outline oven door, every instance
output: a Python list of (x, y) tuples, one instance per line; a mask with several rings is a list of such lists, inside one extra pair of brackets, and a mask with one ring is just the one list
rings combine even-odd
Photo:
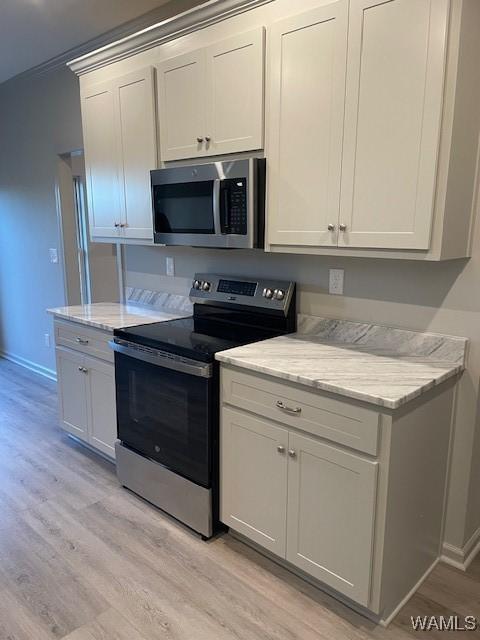
[(127, 446), (143, 455), (160, 463), (169, 469), (196, 483), (208, 488), (212, 483), (213, 415), (213, 390), (212, 365), (190, 360), (123, 341), (120, 345), (117, 340), (109, 344), (115, 349), (115, 365), (118, 437)]

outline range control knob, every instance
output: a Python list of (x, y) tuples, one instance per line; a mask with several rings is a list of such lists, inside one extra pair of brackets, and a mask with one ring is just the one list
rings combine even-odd
[(193, 288), (197, 290), (201, 288), (201, 281), (200, 281), (196, 279), (193, 283)]
[(281, 289), (275, 289), (274, 294), (274, 299), (279, 300), (283, 300), (285, 296), (285, 291)]
[(263, 297), (270, 299), (273, 297), (273, 293), (272, 289), (268, 288), (265, 288), (263, 291)]
[(211, 287), (211, 283), (204, 281), (201, 286), (202, 286), (203, 291), (207, 292), (210, 291)]

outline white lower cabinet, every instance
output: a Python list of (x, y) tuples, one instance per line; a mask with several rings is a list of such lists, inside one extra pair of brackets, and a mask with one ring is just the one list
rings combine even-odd
[(112, 458), (116, 456), (114, 446), (117, 435), (116, 412), (115, 381), (114, 368), (112, 364), (91, 358), (86, 358), (85, 365), (87, 369), (87, 394), (89, 421), (89, 440), (90, 444)]
[(288, 456), (288, 506), (286, 559), (306, 572), (365, 606), (368, 604), (371, 572), (373, 528), (374, 524), (377, 463), (356, 454), (344, 451), (308, 437), (290, 433)]
[(260, 545), (360, 603), (367, 605), (370, 582), (377, 463), (296, 433), (270, 422), (224, 406), (222, 413), (221, 444), (221, 521)]
[(250, 416), (226, 407), (222, 415), (221, 459), (222, 463), (222, 521), (269, 550), (284, 558), (286, 550), (287, 478), (286, 452), (288, 444), (288, 431), (265, 420)]
[(85, 357), (81, 354), (61, 348), (57, 348), (56, 352), (57, 358), (57, 374), (59, 385), (58, 389), (59, 393), (60, 416), (64, 429), (79, 438), (86, 440), (88, 436), (87, 388), (85, 375), (83, 372)]
[(114, 365), (109, 354), (105, 354), (105, 360), (88, 355), (93, 352), (103, 353), (99, 347), (107, 344), (109, 334), (98, 330), (82, 328), (82, 335), (78, 339), (78, 350), (60, 346), (62, 331), (70, 327), (74, 330), (76, 323), (56, 322), (57, 347), (56, 353), (60, 420), (62, 428), (99, 451), (111, 458), (115, 457), (114, 445), (117, 435), (115, 384)]
[(442, 542), (444, 497), (455, 380), (431, 391), (412, 403), (397, 410), (389, 410), (233, 366), (221, 364), (220, 478), (220, 520), (245, 541), (274, 555), (289, 568), (319, 587), (328, 589), (376, 620), (387, 622), (396, 614), (438, 561)]

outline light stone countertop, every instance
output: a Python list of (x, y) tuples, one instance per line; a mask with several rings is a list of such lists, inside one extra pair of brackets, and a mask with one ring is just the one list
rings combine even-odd
[(191, 315), (188, 310), (176, 311), (172, 308), (164, 309), (143, 307), (132, 304), (110, 303), (96, 303), (92, 304), (63, 307), (48, 309), (47, 312), (59, 318), (76, 322), (108, 331), (137, 325), (148, 324), (181, 318)]
[(299, 316), (298, 333), (287, 335), (224, 351), (216, 354), (218, 361), (329, 392), (392, 409), (397, 408), (463, 371), (467, 339), (395, 329), (371, 324), (329, 320), (307, 316)]

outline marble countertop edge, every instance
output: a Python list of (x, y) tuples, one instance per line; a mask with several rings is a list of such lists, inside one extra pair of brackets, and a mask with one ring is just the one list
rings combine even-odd
[(113, 333), (114, 330), (138, 325), (147, 324), (177, 319), (191, 315), (189, 312), (167, 308), (149, 308), (141, 305), (117, 303), (94, 303), (90, 305), (79, 305), (46, 309), (47, 313), (59, 319), (80, 324)]
[(276, 378), (281, 379), (322, 391), (372, 404), (392, 410), (397, 409), (453, 377), (460, 374), (465, 368), (460, 364), (452, 367), (434, 379), (429, 379), (417, 385), (400, 397), (393, 398), (386, 395), (380, 396), (350, 388), (348, 385), (337, 384), (307, 377), (300, 374), (289, 374), (280, 369), (251, 362), (230, 355), (225, 351), (216, 354), (216, 359), (223, 363), (264, 374)]

